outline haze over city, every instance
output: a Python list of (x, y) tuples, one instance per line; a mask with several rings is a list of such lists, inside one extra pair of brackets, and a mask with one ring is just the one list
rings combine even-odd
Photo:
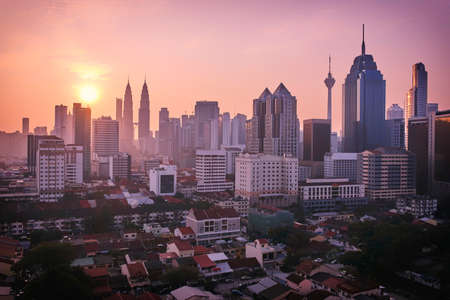
[(267, 86), (272, 92), (282, 81), (298, 100), (297, 110), (301, 125), (303, 119), (326, 117), (326, 103), (327, 91), (323, 81), (328, 71), (328, 56), (332, 55), (332, 72), (336, 82), (333, 91), (333, 131), (339, 132), (341, 125), (342, 85), (355, 56), (360, 55), (361, 35), (361, 24), (366, 23), (366, 52), (372, 54), (386, 81), (386, 108), (394, 103), (403, 104), (411, 84), (411, 65), (421, 60), (429, 72), (428, 100), (444, 106), (448, 104), (448, 84), (450, 43), (446, 42), (450, 33), (449, 18), (449, 5), (447, 1), (386, 1), (380, 2), (342, 1), (249, 1), (244, 3), (237, 1), (171, 1), (135, 1), (131, 2), (115, 1), (53, 1), (3, 2), (0, 14), (0, 88), (3, 94), (0, 103), (0, 130), (12, 131), (20, 130), (22, 116), (30, 117), (30, 127), (41, 126), (53, 127), (54, 104), (69, 105), (81, 99), (80, 90), (93, 89), (99, 96), (90, 104), (93, 118), (103, 115), (114, 115), (115, 97), (123, 97), (128, 76), (133, 91), (135, 112), (139, 106), (138, 99), (145, 75), (149, 86), (151, 131), (157, 130), (159, 108), (167, 106), (172, 117), (192, 112), (196, 100), (218, 100), (221, 112), (242, 113), (251, 116), (253, 99)]

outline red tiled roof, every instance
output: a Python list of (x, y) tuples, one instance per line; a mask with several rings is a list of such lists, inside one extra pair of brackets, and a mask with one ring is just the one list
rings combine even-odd
[(223, 208), (216, 206), (206, 209), (202, 209), (192, 208), (193, 213), (196, 219), (199, 220), (211, 219), (230, 218), (239, 217), (239, 214), (232, 208)]
[(137, 300), (161, 300), (161, 298), (160, 296), (150, 292), (145, 292), (144, 294), (137, 296)]
[(296, 267), (296, 271), (299, 273), (306, 274), (311, 274), (309, 273), (321, 264), (317, 263), (316, 263), (311, 260), (304, 260)]
[(195, 256), (193, 257), (196, 263), (202, 268), (209, 268), (214, 267), (217, 265), (206, 255), (198, 255), (200, 256)]
[(257, 239), (257, 241), (261, 244), (268, 244), (269, 243), (267, 239)]
[(100, 248), (99, 246), (99, 242), (97, 241), (92, 240), (87, 242), (86, 242), (84, 247), (86, 252), (98, 252)]
[(183, 251), (192, 250), (194, 249), (192, 245), (189, 242), (181, 240), (176, 239), (178, 240), (174, 240), (174, 242), (178, 250)]
[(138, 262), (137, 262), (135, 263), (127, 264), (127, 267), (130, 274), (130, 277), (135, 278), (133, 277), (138, 277), (147, 276), (147, 273), (143, 264), (144, 263)]
[(98, 277), (109, 276), (109, 274), (106, 267), (99, 267), (91, 269), (86, 269), (84, 270), (87, 275), (92, 278)]
[(183, 203), (185, 202), (181, 199), (170, 196), (164, 196), (164, 199), (169, 203), (174, 203), (176, 204)]
[(194, 235), (194, 234), (193, 230), (189, 227), (180, 227), (178, 228), (183, 235)]
[(339, 285), (345, 282), (345, 279), (338, 278), (334, 277), (331, 277), (328, 279), (321, 283), (325, 286), (336, 290)]

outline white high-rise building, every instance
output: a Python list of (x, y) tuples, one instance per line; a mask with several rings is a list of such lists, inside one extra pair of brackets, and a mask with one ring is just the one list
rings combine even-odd
[(223, 146), (222, 148), (226, 153), (226, 174), (234, 174), (235, 172), (235, 160), (237, 156), (242, 153), (245, 147), (245, 145), (238, 145), (234, 146)]
[(176, 165), (161, 165), (157, 168), (153, 168), (149, 169), (149, 190), (155, 193), (157, 196), (162, 195), (176, 195), (176, 185), (177, 169)]
[(348, 178), (352, 182), (356, 182), (357, 178), (358, 170), (357, 157), (357, 153), (326, 153), (324, 156), (324, 178)]
[(233, 189), (233, 182), (226, 181), (226, 152), (222, 150), (196, 150), (196, 162), (195, 167), (197, 183), (197, 192), (218, 192)]
[(275, 206), (288, 206), (296, 202), (298, 191), (298, 160), (296, 157), (259, 154), (241, 154), (236, 159), (235, 184), (235, 195), (250, 200), (251, 204), (259, 204)]
[(112, 156), (118, 154), (119, 150), (119, 122), (116, 120), (112, 120), (112, 118), (103, 116), (103, 117), (93, 120), (93, 152), (100, 156)]
[(63, 197), (65, 185), (65, 150), (64, 141), (62, 140), (40, 140), (38, 146), (36, 160), (36, 175), (38, 191), (40, 196), (40, 201), (45, 202), (56, 202)]
[(65, 185), (82, 184), (83, 182), (83, 147), (79, 145), (65, 145)]

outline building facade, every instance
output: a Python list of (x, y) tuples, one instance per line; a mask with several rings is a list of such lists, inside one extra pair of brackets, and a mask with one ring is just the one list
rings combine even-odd
[(310, 119), (304, 120), (303, 135), (303, 160), (312, 161), (323, 161), (325, 153), (330, 152), (330, 143), (331, 125), (330, 120), (318, 119)]
[(357, 182), (358, 166), (357, 157), (357, 153), (326, 153), (324, 157), (324, 178), (348, 178), (352, 182)]
[(218, 240), (228, 240), (240, 236), (240, 216), (233, 208), (222, 208), (215, 206), (208, 209), (197, 209), (195, 208), (191, 209), (186, 217), (186, 226), (191, 228), (195, 234), (196, 242), (199, 245), (209, 245)]
[(381, 147), (371, 151), (365, 151), (358, 154), (358, 183), (365, 184), (366, 194), (370, 200), (395, 200), (398, 196), (416, 195), (416, 157), (414, 153), (407, 151), (394, 148), (387, 148)]
[(363, 184), (358, 184), (351, 182), (346, 178), (330, 178), (328, 179), (307, 179), (306, 182), (299, 185), (299, 199), (305, 211), (332, 211), (339, 208), (354, 208), (366, 205), (369, 199), (365, 196), (365, 188)]
[(112, 120), (112, 118), (103, 116), (103, 117), (93, 120), (93, 127), (92, 131), (93, 137), (93, 152), (100, 156), (111, 156), (115, 155), (119, 153), (119, 122), (115, 120)]
[(91, 111), (89, 107), (83, 108), (81, 103), (74, 103), (73, 106), (74, 142), (74, 144), (83, 146), (83, 179), (86, 180), (90, 177), (91, 171)]
[(78, 185), (83, 183), (83, 147), (78, 145), (65, 145), (65, 183), (66, 187), (72, 185)]
[(47, 140), (43, 139), (38, 141), (38, 145), (36, 163), (36, 175), (38, 191), (39, 193), (41, 202), (56, 202), (63, 197), (65, 185), (65, 148), (63, 140), (60, 139), (56, 140)]
[(366, 150), (371, 150), (384, 145), (384, 132), (383, 128), (385, 119), (385, 89), (386, 83), (381, 72), (378, 69), (372, 55), (366, 54), (364, 36), (364, 26), (363, 31), (362, 54), (356, 57), (343, 86), (342, 124), (343, 142), (343, 148), (344, 152), (360, 152)]
[(147, 141), (149, 137), (150, 133), (150, 103), (148, 90), (147, 85), (145, 79), (142, 90), (141, 95), (138, 119), (138, 136), (140, 148), (142, 152), (146, 152)]
[(261, 154), (242, 154), (236, 158), (235, 185), (235, 196), (250, 200), (250, 204), (256, 204), (276, 206), (288, 206), (296, 202), (298, 193), (298, 161), (297, 157), (269, 155)]
[(197, 192), (217, 192), (229, 190), (233, 190), (233, 182), (226, 181), (226, 152), (222, 150), (196, 150), (196, 159), (195, 168), (197, 184)]
[(177, 169), (176, 165), (161, 165), (158, 167), (149, 169), (149, 191), (154, 192), (157, 196), (164, 195), (176, 195), (177, 175)]

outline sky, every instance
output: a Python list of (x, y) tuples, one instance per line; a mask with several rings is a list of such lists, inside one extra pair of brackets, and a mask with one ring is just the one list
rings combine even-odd
[(342, 85), (355, 57), (361, 53), (362, 24), (365, 24), (366, 53), (372, 54), (386, 81), (386, 108), (395, 103), (403, 106), (406, 93), (411, 86), (411, 66), (421, 60), (428, 71), (428, 102), (438, 102), (441, 109), (450, 108), (448, 88), (450, 75), (450, 1), (385, 0), (369, 1), (286, 1), (143, 1), (139, 0), (71, 1), (60, 0), (16, 1), (0, 0), (0, 130), (9, 131), (20, 130), (22, 117), (30, 117), (30, 129), (36, 126), (46, 126), (52, 130), (54, 123), (54, 106), (59, 103), (72, 107), (72, 103), (80, 101), (80, 88), (90, 86), (98, 90), (99, 98), (90, 104), (94, 118), (104, 115), (115, 117), (115, 97), (123, 97), (128, 77), (132, 86), (135, 122), (137, 118), (141, 90), (145, 76), (149, 87), (151, 130), (157, 130), (160, 107), (168, 107), (171, 118), (193, 112), (196, 100), (218, 100), (221, 112), (252, 114), (252, 102), (267, 86), (272, 92), (282, 81), (297, 99), (299, 119), (326, 118), (327, 90), (323, 82), (328, 72), (328, 55), (332, 56), (332, 73), (336, 81), (333, 91), (333, 132), (341, 129)]

